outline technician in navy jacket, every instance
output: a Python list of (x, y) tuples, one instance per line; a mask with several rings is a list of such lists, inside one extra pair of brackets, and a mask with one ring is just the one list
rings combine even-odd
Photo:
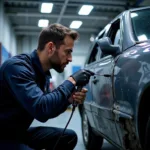
[[(11, 58), (4, 62), (0, 69), (0, 140), (18, 140), (26, 144), (35, 149), (53, 149), (54, 145), (61, 134), (63, 129), (52, 127), (30, 127), (30, 126), (34, 118), (42, 122), (46, 122), (48, 119), (53, 118), (64, 112), (71, 103), (73, 99), (80, 104), (84, 101), (87, 91), (84, 87), (81, 92), (74, 92), (75, 86), (80, 84), (80, 82), (88, 82), (89, 79), (87, 78), (88, 74), (85, 70), (80, 70), (71, 76), (60, 85), (59, 87), (52, 91), (50, 91), (49, 86), (49, 80), (51, 76), (49, 69), (54, 69), (59, 73), (63, 72), (67, 64), (72, 61), (72, 53), (75, 40), (78, 38), (78, 33), (66, 27), (59, 24), (53, 24), (42, 30), (39, 36), (38, 45), (37, 50), (34, 50), (30, 55), (24, 54), (18, 55)], [(71, 130), (67, 129), (64, 135), (61, 139), (56, 149), (60, 149), (71, 150), (76, 146), (77, 140), (77, 136), (75, 132)]]

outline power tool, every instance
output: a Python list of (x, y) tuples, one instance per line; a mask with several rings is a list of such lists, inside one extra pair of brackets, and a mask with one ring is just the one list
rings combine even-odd
[[(55, 145), (53, 149), (54, 150), (55, 150), (57, 145), (58, 145), (60, 140), (64, 133), (72, 117), (76, 107), (77, 107), (78, 103), (75, 101), (73, 101), (72, 106), (73, 106), (71, 114), (69, 119), (61, 135), (58, 140), (57, 140)], [(89, 75), (85, 77), (88, 77), (87, 81), (88, 80), (89, 82), (90, 77), (94, 75), (97, 75), (107, 77), (111, 77), (111, 75), (107, 74), (102, 75), (100, 74), (95, 74), (94, 72), (87, 70), (85, 71), (88, 71)], [(82, 84), (82, 85), (77, 86), (76, 88), (76, 92), (80, 92), (85, 85)]]

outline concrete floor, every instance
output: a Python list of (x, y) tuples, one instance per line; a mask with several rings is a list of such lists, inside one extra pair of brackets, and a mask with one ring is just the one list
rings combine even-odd
[[(78, 110), (76, 109), (73, 115), (72, 119), (69, 124), (67, 128), (69, 129), (73, 129), (77, 133), (78, 137), (78, 141), (77, 145), (74, 150), (85, 150), (83, 143), (81, 131), (81, 118), (80, 118)], [(31, 126), (49, 126), (62, 127), (60, 128), (65, 127), (66, 124), (70, 116), (71, 112), (71, 110), (68, 110), (56, 118), (52, 119), (50, 119), (45, 123), (41, 123), (36, 120), (34, 120)], [(102, 150), (119, 150), (113, 146), (106, 141), (105, 140), (102, 148)]]

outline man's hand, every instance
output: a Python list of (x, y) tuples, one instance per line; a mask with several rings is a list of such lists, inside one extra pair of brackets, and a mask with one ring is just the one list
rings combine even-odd
[[(75, 84), (77, 86), (85, 86), (89, 81), (90, 77), (94, 75), (94, 73), (88, 70), (82, 69), (76, 72), (72, 75), (70, 77), (76, 82), (72, 84)], [(69, 79), (70, 81), (70, 78)]]
[(69, 101), (71, 103), (73, 103), (73, 101), (77, 102), (78, 104), (82, 104), (84, 102), (86, 95), (86, 94), (88, 90), (85, 88), (81, 88), (83, 89), (79, 92), (74, 92), (70, 98)]

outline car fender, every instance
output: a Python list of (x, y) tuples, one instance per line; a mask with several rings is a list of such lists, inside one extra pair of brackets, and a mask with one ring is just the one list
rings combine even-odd
[[(137, 124), (138, 120), (138, 110), (140, 103), (141, 97), (143, 92), (150, 84), (150, 62), (149, 57), (150, 59), (149, 45), (145, 46), (141, 45), (136, 45), (127, 50), (119, 56), (119, 57), (116, 62), (114, 69), (114, 78), (113, 82), (114, 90), (114, 100), (115, 98), (114, 108), (113, 112), (115, 113), (115, 117), (119, 120), (121, 117), (125, 122), (123, 123), (126, 123), (126, 127), (124, 124), (124, 130), (128, 131), (129, 134), (126, 139), (129, 141), (133, 141), (136, 139), (135, 142), (136, 143), (132, 142), (130, 146), (134, 148), (135, 145), (139, 145), (137, 146), (140, 150), (140, 147), (138, 133), (138, 128)], [(123, 133), (120, 133), (120, 135), (124, 136)], [(123, 132), (121, 130), (117, 132), (121, 132)], [(122, 140), (122, 143), (126, 142)], [(128, 121), (130, 120), (132, 121), (128, 122), (125, 121)], [(124, 138), (123, 136), (122, 139)]]

